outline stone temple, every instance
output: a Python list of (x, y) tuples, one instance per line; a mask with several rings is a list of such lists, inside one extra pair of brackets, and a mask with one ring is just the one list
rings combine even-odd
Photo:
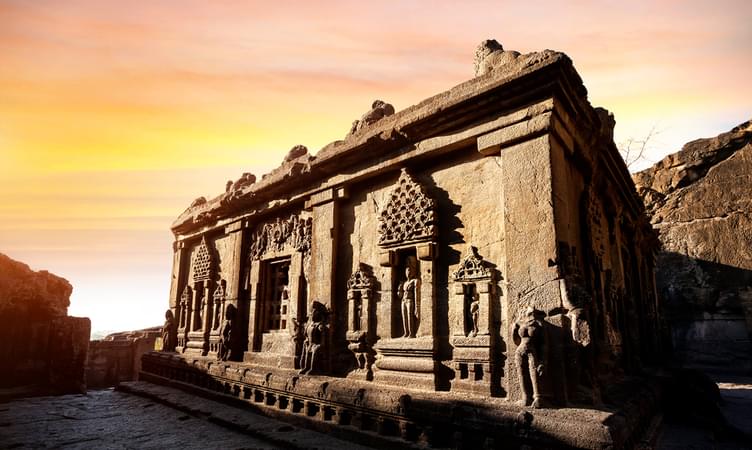
[(476, 50), (474, 78), (400, 112), (380, 100), (354, 124), (347, 136), (312, 155), (301, 145), (292, 149), (280, 167), (258, 180), (250, 173), (227, 185), (226, 192), (213, 199), (198, 198), (172, 225), (175, 238), (171, 292), (163, 335), (164, 351), (144, 355), (142, 379), (178, 386), (206, 395), (230, 397), (268, 415), (378, 445), (479, 447), (523, 444), (535, 448), (619, 448), (632, 445), (648, 425), (659, 400), (643, 370), (660, 363), (666, 335), (655, 290), (654, 264), (658, 243), (626, 167), (613, 142), (614, 119), (606, 110), (590, 106), (583, 83), (566, 54), (548, 50), (526, 54), (505, 50), (495, 41), (485, 41)]

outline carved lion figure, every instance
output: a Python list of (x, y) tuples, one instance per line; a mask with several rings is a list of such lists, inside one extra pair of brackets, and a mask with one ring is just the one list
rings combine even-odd
[(476, 76), (484, 75), (497, 68), (510, 63), (517, 59), (521, 53), (514, 51), (505, 51), (500, 43), (494, 39), (485, 40), (476, 48), (474, 62)]

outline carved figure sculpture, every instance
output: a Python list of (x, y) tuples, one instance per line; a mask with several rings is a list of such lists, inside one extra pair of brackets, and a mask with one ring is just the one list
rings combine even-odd
[(415, 338), (419, 323), (419, 307), (418, 303), (419, 299), (419, 280), (417, 276), (417, 271), (416, 264), (413, 257), (409, 257), (406, 272), (406, 281), (400, 284), (398, 294), (401, 301), (401, 310), (404, 333), (403, 337), (408, 338)]
[(316, 371), (317, 357), (320, 362), (320, 354), (326, 338), (326, 333), (328, 328), (326, 323), (328, 312), (326, 306), (317, 301), (313, 301), (311, 313), (305, 326), (303, 348), (300, 364), (300, 374), (310, 374)]
[(302, 353), (303, 345), (305, 338), (305, 323), (301, 323), (295, 318), (292, 319), (293, 325), (293, 332), (292, 336), (293, 348), (293, 355), (295, 359), (296, 364), (298, 364), (297, 368), (301, 369), (300, 364), (302, 361)]
[(475, 75), (480, 76), (485, 74), (500, 66), (510, 63), (519, 57), (521, 53), (514, 51), (505, 51), (500, 43), (495, 40), (484, 40), (476, 49), (474, 62), (475, 68)]
[(179, 321), (179, 328), (185, 328), (187, 325), (187, 310), (190, 303), (192, 295), (190, 286), (186, 286), (183, 291), (180, 302)]
[(251, 173), (243, 173), (241, 177), (232, 184), (231, 189), (235, 191), (251, 185), (256, 182), (256, 176)]
[(478, 293), (474, 293), (470, 305), (469, 312), (472, 325), (472, 329), (468, 336), (474, 337), (478, 335), (479, 329), (478, 325), (479, 319), (480, 302)]
[(359, 120), (354, 121), (348, 134), (349, 136), (370, 125), (382, 119), (395, 113), (394, 107), (390, 104), (379, 100), (375, 100), (372, 105), (370, 110), (363, 115)]
[(560, 279), (560, 285), (563, 309), (570, 319), (572, 337), (575, 342), (585, 347), (590, 344), (590, 330), (588, 322), (586, 319), (585, 309), (592, 301), (591, 296), (583, 285), (582, 279), (578, 272)]
[(234, 325), (236, 312), (236, 308), (232, 304), (226, 306), (225, 317), (220, 328), (220, 336), (219, 347), (217, 355), (218, 360), (226, 361), (230, 358), (234, 332)]
[(287, 163), (295, 160), (307, 154), (308, 150), (306, 146), (302, 145), (296, 145), (292, 147), (285, 157), (283, 163)]
[(542, 319), (543, 312), (529, 306), (523, 315), (515, 322), (513, 332), (513, 339), (517, 347), (515, 354), (515, 363), (517, 368), (520, 386), (523, 396), (520, 404), (537, 408), (541, 406), (540, 385), (540, 378), (543, 374), (545, 369), (545, 354), (546, 346), (544, 325)]
[(174, 352), (177, 344), (176, 339), (176, 331), (174, 317), (172, 311), (168, 309), (165, 314), (165, 322), (162, 329), (162, 351), (167, 352)]
[(203, 330), (204, 316), (204, 311), (206, 304), (205, 298), (201, 297), (198, 301), (198, 314), (193, 328), (194, 331)]

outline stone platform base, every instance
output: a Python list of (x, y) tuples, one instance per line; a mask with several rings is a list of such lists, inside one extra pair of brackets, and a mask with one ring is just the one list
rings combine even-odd
[(180, 388), (199, 395), (236, 403), (243, 403), (265, 415), (329, 433), (333, 436), (384, 448), (507, 448), (554, 449), (565, 448), (608, 449), (632, 448), (640, 444), (658, 409), (661, 393), (656, 383), (640, 380), (625, 385), (623, 391), (631, 392), (620, 405), (590, 409), (571, 408), (549, 409), (532, 409), (514, 404), (503, 399), (445, 392), (428, 392), (404, 387), (386, 386), (373, 382), (321, 376), (299, 376), (296, 371), (263, 367), (236, 362), (224, 362), (175, 354), (153, 352), (143, 356), (141, 380)]

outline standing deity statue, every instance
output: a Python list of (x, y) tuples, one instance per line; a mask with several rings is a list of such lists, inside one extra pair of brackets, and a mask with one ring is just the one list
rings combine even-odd
[(174, 352), (177, 344), (176, 339), (176, 334), (174, 318), (172, 311), (168, 309), (165, 314), (165, 322), (162, 328), (162, 351), (167, 352)]
[(311, 313), (305, 326), (303, 347), (300, 364), (300, 374), (310, 374), (315, 371), (317, 362), (320, 366), (321, 350), (324, 345), (328, 328), (326, 322), (328, 312), (325, 305), (317, 301), (313, 301)]
[(473, 293), (472, 300), (470, 304), (469, 311), (470, 318), (472, 326), (472, 330), (469, 334), (470, 337), (476, 337), (479, 331), (479, 313), (480, 307), (479, 294), (477, 293)]
[(515, 354), (515, 362), (523, 398), (520, 402), (523, 406), (541, 407), (540, 381), (545, 369), (545, 360), (546, 342), (544, 325), (542, 319), (543, 313), (529, 305), (524, 314), (515, 322), (513, 330), (513, 340), (517, 347)]
[(235, 332), (234, 327), (236, 309), (234, 305), (230, 304), (226, 306), (225, 317), (220, 328), (220, 335), (219, 348), (217, 354), (217, 359), (224, 361), (230, 359), (233, 340)]
[(204, 314), (204, 309), (206, 305), (206, 300), (202, 297), (198, 301), (198, 309), (196, 319), (193, 328), (194, 331), (203, 330)]
[(408, 338), (415, 338), (419, 322), (419, 281), (416, 266), (414, 258), (410, 257), (407, 266), (405, 273), (407, 279), (399, 285), (398, 294), (401, 301), (401, 310), (404, 333), (403, 337)]
[(298, 321), (296, 318), (292, 318), (293, 326), (293, 333), (291, 337), (293, 346), (293, 354), (296, 364), (298, 364), (297, 368), (301, 368), (299, 366), (302, 361), (302, 355), (303, 345), (305, 338), (305, 322)]

